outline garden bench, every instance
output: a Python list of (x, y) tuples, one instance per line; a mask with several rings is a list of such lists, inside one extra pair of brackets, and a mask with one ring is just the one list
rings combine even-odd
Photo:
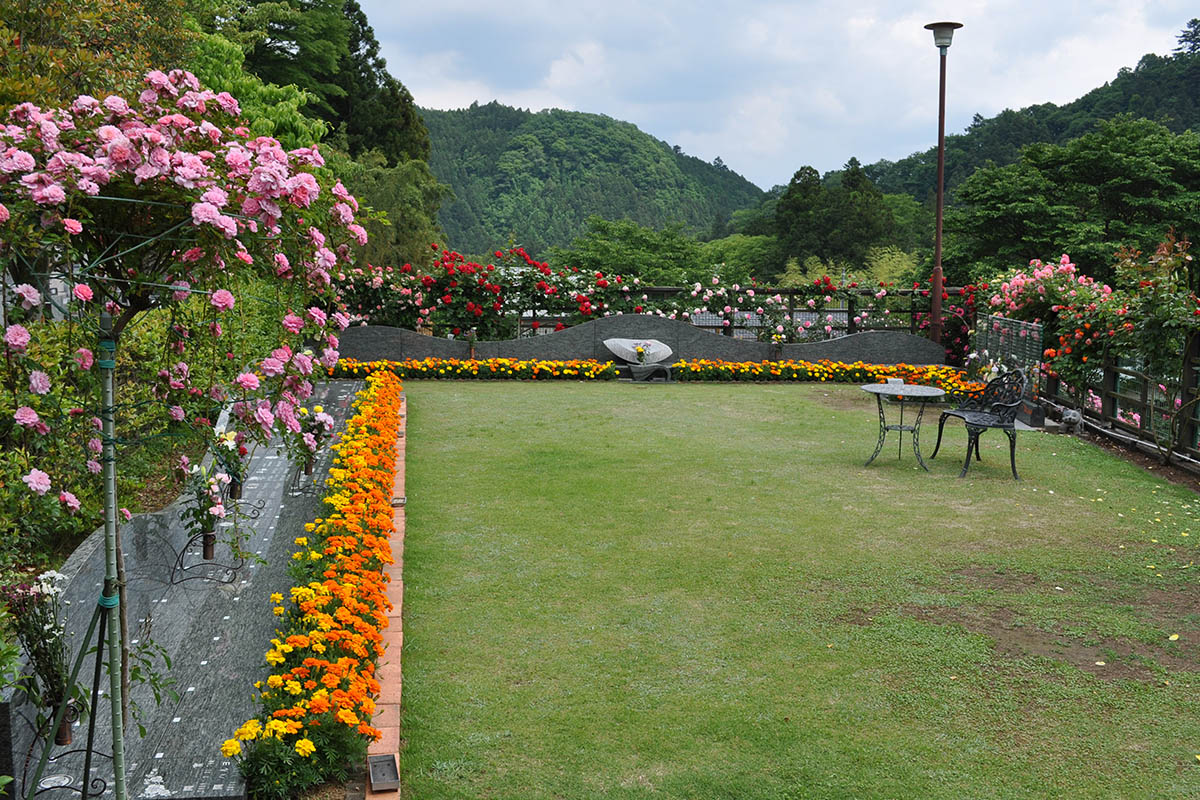
[(978, 440), (983, 431), (989, 428), (1003, 430), (1010, 440), (1010, 463), (1014, 479), (1019, 480), (1015, 464), (1015, 449), (1016, 439), (1015, 418), (1021, 403), (1026, 379), (1022, 370), (1012, 370), (989, 381), (980, 395), (966, 398), (957, 408), (944, 411), (940, 414), (937, 443), (930, 459), (935, 458), (940, 447), (944, 425), (948, 417), (957, 417), (964, 421), (968, 434), (968, 447), (960, 478), (966, 476), (973, 451), (976, 459), (981, 461)]

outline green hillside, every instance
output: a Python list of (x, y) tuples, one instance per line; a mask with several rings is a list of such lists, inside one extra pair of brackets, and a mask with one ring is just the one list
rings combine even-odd
[[(1007, 109), (990, 119), (977, 115), (964, 134), (947, 135), (946, 172), (947, 187), (952, 189), (989, 161), (1002, 166), (1016, 161), (1023, 146), (1039, 142), (1062, 144), (1095, 130), (1097, 122), (1125, 113), (1154, 120), (1177, 133), (1188, 129), (1200, 130), (1200, 51), (1185, 31), (1174, 56), (1144, 55), (1135, 68), (1122, 68), (1112, 81), (1063, 106), (1047, 103), (1016, 110)], [(933, 192), (936, 179), (936, 147), (893, 162), (886, 159), (864, 167), (867, 174), (884, 193), (906, 193), (922, 201)], [(971, 102), (963, 99), (951, 102)]]
[(758, 203), (764, 192), (717, 161), (711, 164), (685, 154), (639, 130), (636, 126), (597, 114), (555, 110), (533, 113), (494, 102), (454, 111), (425, 110), (421, 112), (432, 143), (430, 167), (439, 180), (451, 186), (456, 199), (443, 204), (439, 218), (452, 246), (467, 252), (482, 253), (513, 240), (538, 253), (551, 246), (565, 246), (585, 230), (588, 216), (631, 220), (656, 229), (678, 221), (698, 235), (722, 228), (733, 211)]

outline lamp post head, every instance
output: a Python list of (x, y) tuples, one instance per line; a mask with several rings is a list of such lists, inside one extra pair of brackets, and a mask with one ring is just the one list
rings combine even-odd
[(934, 22), (923, 26), (928, 30), (933, 32), (935, 45), (944, 53), (951, 44), (954, 31), (964, 26), (960, 23), (956, 22)]

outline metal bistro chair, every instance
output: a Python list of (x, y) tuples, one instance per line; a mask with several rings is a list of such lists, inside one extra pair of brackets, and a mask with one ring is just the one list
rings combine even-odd
[(1015, 449), (1016, 441), (1015, 418), (1022, 401), (1026, 378), (1022, 370), (1012, 370), (989, 381), (980, 396), (967, 398), (955, 409), (942, 412), (939, 419), (938, 438), (931, 459), (935, 458), (940, 447), (944, 425), (948, 417), (958, 417), (964, 421), (968, 434), (968, 447), (960, 478), (964, 477), (967, 473), (973, 451), (977, 461), (981, 460), (979, 452), (979, 437), (984, 430), (991, 428), (1003, 430), (1009, 438), (1010, 448), (1010, 463), (1014, 479), (1019, 480), (1015, 464)]

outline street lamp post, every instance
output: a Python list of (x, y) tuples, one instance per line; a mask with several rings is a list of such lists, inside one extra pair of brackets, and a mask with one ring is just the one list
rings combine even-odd
[(947, 53), (955, 30), (962, 27), (962, 23), (952, 22), (936, 22), (923, 26), (933, 32), (935, 44), (940, 53), (939, 112), (935, 239), (935, 250), (931, 284), (931, 337), (934, 342), (941, 343), (942, 333), (942, 299), (943, 291), (942, 248), (945, 154), (945, 109)]

